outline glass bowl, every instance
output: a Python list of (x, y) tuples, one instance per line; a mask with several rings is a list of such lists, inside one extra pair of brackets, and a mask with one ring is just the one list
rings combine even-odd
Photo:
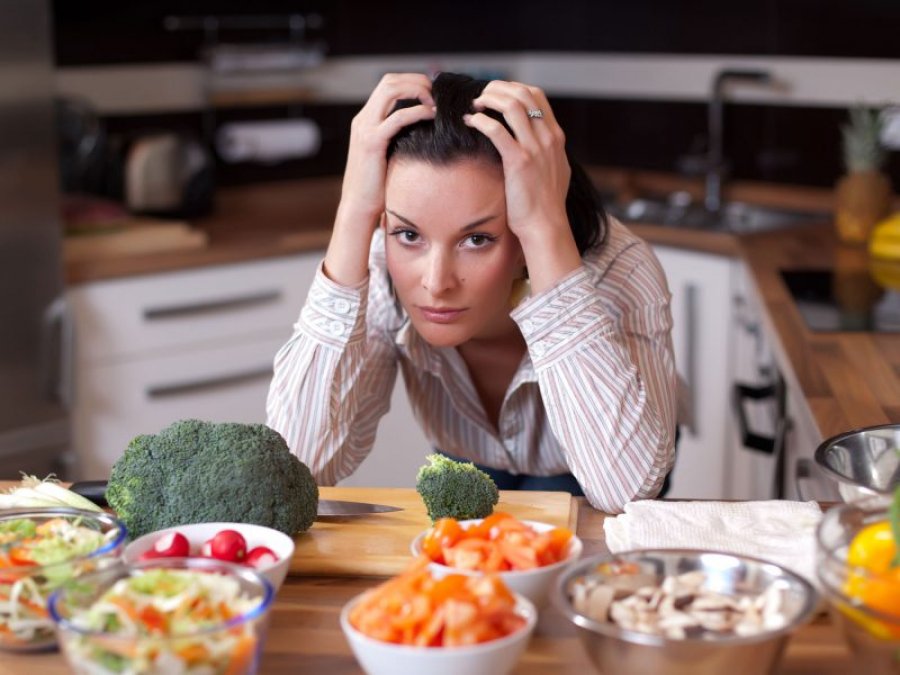
[(77, 584), (60, 589), (49, 600), (50, 614), (57, 626), (60, 645), (73, 672), (86, 675), (110, 671), (144, 675), (193, 674), (212, 674), (244, 675), (257, 672), (274, 592), (270, 583), (256, 571), (249, 568), (206, 558), (163, 558), (124, 564), (80, 578)]
[(890, 497), (878, 496), (834, 507), (826, 512), (818, 528), (817, 537), (818, 574), (823, 593), (828, 601), (833, 619), (845, 637), (861, 672), (872, 675), (900, 672), (900, 567), (880, 575), (867, 568), (851, 565), (848, 561), (848, 553), (855, 536), (869, 525), (887, 522)]
[(106, 513), (63, 508), (5, 510), (0, 515), (0, 633), (0, 649), (11, 651), (38, 651), (56, 648), (55, 627), (47, 611), (47, 600), (52, 592), (74, 579), (118, 562), (127, 537), (126, 528), (121, 521)]

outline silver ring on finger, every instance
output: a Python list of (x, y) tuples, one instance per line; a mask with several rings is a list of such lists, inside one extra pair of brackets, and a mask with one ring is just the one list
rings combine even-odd
[(533, 109), (528, 109), (527, 114), (528, 118), (535, 119), (542, 119), (544, 115), (542, 110), (538, 108)]

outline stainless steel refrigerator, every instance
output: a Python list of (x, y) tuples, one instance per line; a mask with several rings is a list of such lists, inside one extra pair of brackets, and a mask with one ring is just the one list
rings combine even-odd
[(64, 475), (69, 434), (65, 398), (63, 345), (68, 344), (63, 299), (62, 250), (54, 105), (54, 83), (51, 9), (47, 0), (0, 0), (0, 478), (18, 478), (20, 471), (45, 475), (51, 471)]

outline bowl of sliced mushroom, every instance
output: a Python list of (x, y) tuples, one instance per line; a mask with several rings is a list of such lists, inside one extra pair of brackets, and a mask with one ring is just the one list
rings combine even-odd
[(817, 593), (806, 579), (776, 564), (755, 558), (701, 550), (636, 550), (584, 559), (559, 577), (552, 598), (554, 604), (573, 624), (591, 660), (601, 673), (624, 675), (653, 673), (663, 675), (703, 675), (707, 673), (740, 673), (744, 675), (761, 675), (774, 670), (791, 632), (809, 620), (817, 607)]

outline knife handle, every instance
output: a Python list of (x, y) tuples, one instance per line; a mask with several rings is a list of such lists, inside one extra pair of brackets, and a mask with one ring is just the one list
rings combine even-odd
[(94, 480), (92, 481), (80, 481), (72, 484), (69, 489), (77, 494), (102, 507), (107, 507), (108, 505), (105, 494), (108, 482), (104, 480)]

